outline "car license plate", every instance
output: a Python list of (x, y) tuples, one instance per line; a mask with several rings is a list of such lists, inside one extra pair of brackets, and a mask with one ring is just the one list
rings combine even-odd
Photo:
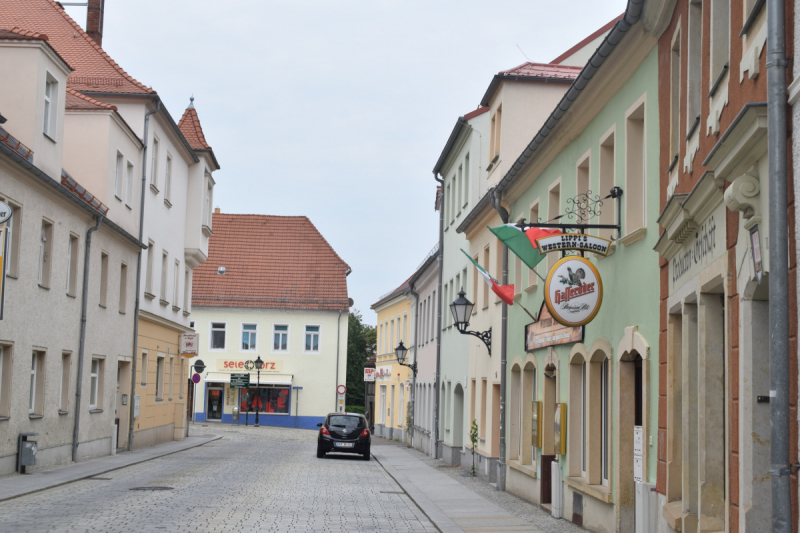
[(354, 443), (344, 442), (336, 442), (334, 443), (335, 447), (339, 447), (350, 448), (354, 447)]

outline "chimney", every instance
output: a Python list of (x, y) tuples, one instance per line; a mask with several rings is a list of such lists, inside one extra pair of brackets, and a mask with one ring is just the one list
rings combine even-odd
[(90, 38), (92, 38), (98, 46), (102, 47), (102, 41), (104, 14), (104, 0), (88, 0), (86, 31)]
[(214, 209), (214, 213), (216, 214), (220, 214), (220, 209), (221, 208), (217, 207)]

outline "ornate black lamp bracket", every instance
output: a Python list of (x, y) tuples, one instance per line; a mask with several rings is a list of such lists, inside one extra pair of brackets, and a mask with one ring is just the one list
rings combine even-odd
[(476, 337), (480, 339), (486, 345), (489, 355), (491, 355), (491, 328), (483, 332), (469, 331), (464, 328), (458, 328), (458, 331), (462, 334), (471, 335)]
[(397, 362), (402, 366), (409, 367), (412, 371), (414, 376), (418, 375), (417, 374), (418, 369), (417, 367), (417, 363), (415, 362), (409, 365), (410, 364), (401, 363)]

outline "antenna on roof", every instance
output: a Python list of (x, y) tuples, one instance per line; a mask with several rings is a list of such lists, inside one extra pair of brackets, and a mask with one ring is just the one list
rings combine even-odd
[(194, 108), (194, 103), (193, 105), (194, 100), (193, 93), (192, 96), (190, 98), (190, 103), (188, 107), (190, 108)]
[(526, 59), (527, 61), (531, 62), (531, 61), (525, 53), (517, 43), (517, 47)]

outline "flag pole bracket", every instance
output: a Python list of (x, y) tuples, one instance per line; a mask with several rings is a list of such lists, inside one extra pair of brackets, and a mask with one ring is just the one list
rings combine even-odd
[[(602, 198), (590, 190), (567, 199), (567, 207), (564, 213), (544, 222), (539, 221), (533, 222), (527, 222), (523, 219), (515, 225), (523, 231), (532, 228), (548, 228), (559, 229), (566, 233), (577, 230), (580, 234), (589, 229), (612, 229), (617, 231), (617, 238), (611, 237), (612, 241), (619, 239), (621, 228), (621, 200), (624, 189), (614, 186), (608, 195)], [(591, 220), (600, 216), (604, 201), (609, 199), (616, 200), (617, 224), (590, 224)], [(575, 222), (567, 223), (554, 223), (564, 217)]]

